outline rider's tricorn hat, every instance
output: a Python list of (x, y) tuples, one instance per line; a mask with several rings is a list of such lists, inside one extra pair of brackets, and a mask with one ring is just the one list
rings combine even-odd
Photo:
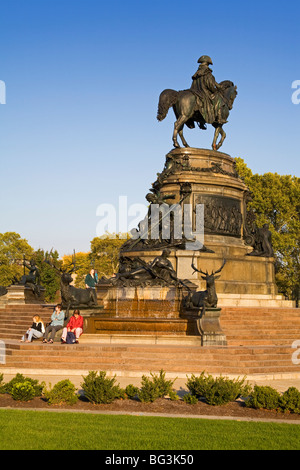
[(200, 62), (200, 64), (205, 62), (209, 64), (213, 65), (212, 59), (208, 56), (206, 55), (204, 55), (200, 57), (198, 61), (199, 64)]

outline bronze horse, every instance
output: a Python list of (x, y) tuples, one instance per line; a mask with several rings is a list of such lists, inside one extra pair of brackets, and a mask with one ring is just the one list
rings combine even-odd
[[(195, 121), (200, 128), (205, 129), (205, 120), (200, 111), (201, 103), (199, 107), (199, 97), (191, 89), (180, 91), (166, 89), (160, 94), (159, 101), (157, 118), (160, 122), (165, 118), (170, 107), (172, 106), (176, 117), (176, 121), (174, 126), (173, 141), (174, 148), (180, 148), (177, 139), (177, 135), (179, 135), (185, 147), (189, 147), (183, 135), (183, 129), (184, 125), (190, 128), (195, 128)], [(219, 98), (218, 103), (215, 107), (215, 121), (211, 123), (215, 130), (215, 132), (212, 146), (213, 150), (218, 150), (222, 145), (226, 137), (226, 134), (222, 127), (227, 121), (229, 113), (233, 106), (233, 103), (237, 95), (237, 88), (232, 82), (227, 80), (219, 84), (222, 90), (219, 94)], [(218, 135), (221, 134), (221, 139), (217, 144)]]

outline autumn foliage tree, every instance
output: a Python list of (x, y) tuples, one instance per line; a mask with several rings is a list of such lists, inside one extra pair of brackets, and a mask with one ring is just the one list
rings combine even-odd
[(126, 234), (110, 234), (108, 233), (100, 237), (95, 237), (91, 242), (91, 251), (90, 256), (93, 263), (98, 272), (99, 277), (104, 276), (111, 276), (118, 271), (119, 263), (119, 259), (120, 251), (122, 246), (130, 236)]
[(257, 174), (253, 174), (242, 159), (238, 158), (236, 161), (238, 174), (242, 177), (252, 193), (253, 199), (249, 205), (255, 213), (257, 218), (257, 224), (260, 228), (264, 223), (268, 223), (272, 233), (273, 245), (275, 256), (276, 280), (279, 291), (289, 298), (299, 302), (300, 294), (300, 178), (289, 175), (280, 175), (276, 173), (268, 173), (261, 175)]
[(99, 278), (104, 277), (110, 277), (118, 271), (120, 250), (123, 244), (128, 238), (127, 234), (113, 234), (107, 233), (100, 237), (95, 237), (91, 242), (91, 251), (86, 253), (82, 252), (63, 256), (63, 266), (70, 266), (75, 259), (76, 269), (73, 276), (75, 287), (85, 287), (85, 278), (86, 276), (92, 268), (96, 270)]
[(15, 278), (20, 278), (24, 273), (23, 262), (23, 258), (30, 259), (34, 253), (34, 249), (29, 244), (27, 240), (21, 237), (18, 233), (12, 232), (0, 233), (0, 286), (8, 286), (12, 284)]
[[(45, 289), (45, 301), (50, 302), (54, 301), (56, 294), (60, 287), (60, 282), (55, 272), (48, 264), (44, 263), (46, 253), (43, 249), (34, 250), (34, 248), (29, 245), (28, 241), (15, 232), (7, 232), (0, 235), (0, 286), (9, 286), (17, 280), (20, 280), (23, 274), (28, 274), (28, 269), (24, 268), (23, 264), (24, 258), (28, 263), (32, 258), (39, 269), (41, 284)], [(56, 261), (59, 263), (59, 254), (55, 250), (52, 254)]]

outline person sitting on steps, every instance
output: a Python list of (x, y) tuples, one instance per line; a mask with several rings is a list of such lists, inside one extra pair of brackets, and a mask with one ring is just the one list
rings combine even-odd
[[(43, 338), (43, 343), (53, 343), (55, 338), (56, 333), (64, 327), (65, 314), (63, 310), (62, 312), (62, 308), (61, 304), (57, 304), (55, 308), (51, 317), (51, 322), (46, 328)], [(50, 334), (50, 338), (49, 340), (47, 339), (49, 334)]]
[(75, 334), (76, 340), (75, 342), (78, 343), (79, 337), (82, 335), (83, 331), (83, 318), (80, 314), (80, 312), (77, 308), (76, 310), (74, 310), (73, 314), (69, 321), (67, 325), (63, 330), (62, 336), (61, 339), (62, 344), (66, 343), (67, 334), (68, 332), (72, 332)]
[(22, 337), (21, 342), (26, 342), (30, 343), (33, 339), (37, 339), (42, 337), (45, 332), (45, 329), (44, 324), (39, 315), (35, 315), (33, 318), (33, 322), (31, 327), (27, 330), (24, 336)]

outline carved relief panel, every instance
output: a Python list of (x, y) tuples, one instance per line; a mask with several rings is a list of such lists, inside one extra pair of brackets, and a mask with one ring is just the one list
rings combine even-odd
[(195, 205), (200, 204), (204, 204), (204, 227), (205, 233), (237, 237), (241, 238), (242, 222), (241, 201), (233, 198), (219, 196), (212, 196), (200, 194), (195, 195)]

